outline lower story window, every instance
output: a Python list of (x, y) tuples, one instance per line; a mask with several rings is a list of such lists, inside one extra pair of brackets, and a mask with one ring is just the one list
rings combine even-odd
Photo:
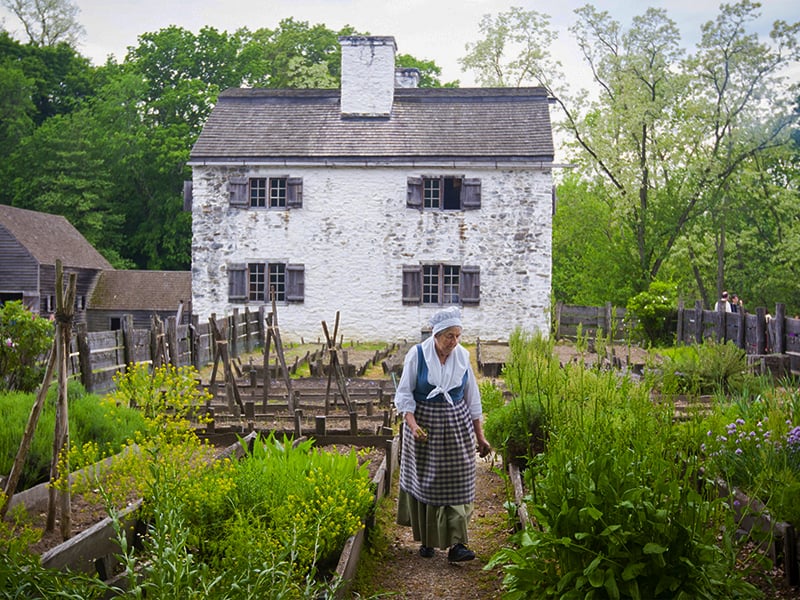
[(302, 302), (304, 298), (304, 266), (280, 262), (251, 262), (242, 264), (228, 264), (228, 271), (229, 301), (237, 303), (247, 302), (268, 303), (273, 300), (281, 302)]
[(404, 304), (447, 305), (460, 304), (478, 304), (480, 297), (479, 267), (447, 264), (425, 264), (403, 266), (403, 287), (402, 298)]

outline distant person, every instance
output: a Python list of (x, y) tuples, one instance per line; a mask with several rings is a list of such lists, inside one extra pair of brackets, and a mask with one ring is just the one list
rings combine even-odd
[(733, 294), (730, 299), (730, 306), (731, 312), (736, 313), (744, 312), (742, 303), (737, 294)]
[(451, 307), (435, 313), (431, 319), (432, 335), (407, 353), (395, 397), (396, 410), (404, 417), (400, 471), (400, 485), (397, 523), (412, 527), (414, 539), (422, 543), (418, 553), (425, 558), (434, 557), (436, 547), (449, 550), (446, 558), (452, 563), (475, 559), (475, 553), (467, 547), (467, 526), (472, 514), (476, 488), (476, 447), (481, 456), (487, 455), (491, 449), (482, 431), (482, 410), (480, 394), (468, 351), (460, 344), (462, 325), (459, 308)]
[(723, 291), (720, 299), (715, 304), (714, 310), (717, 311), (723, 310), (725, 312), (732, 312), (731, 305), (729, 301), (728, 291)]

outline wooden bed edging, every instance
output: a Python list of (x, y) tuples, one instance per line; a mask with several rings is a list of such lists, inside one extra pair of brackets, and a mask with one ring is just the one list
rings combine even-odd
[[(345, 543), (334, 575), (343, 583), (334, 595), (335, 600), (343, 600), (349, 597), (353, 577), (357, 571), (361, 553), (363, 549), (366, 532), (375, 524), (369, 518), (364, 526), (355, 534), (349, 537)], [(389, 493), (394, 471), (398, 463), (399, 451), (399, 436), (395, 437), (387, 442), (385, 456), (372, 481), (376, 488), (375, 499), (375, 504), (385, 495)]]
[(738, 526), (737, 532), (748, 537), (758, 544), (759, 550), (768, 556), (775, 565), (783, 566), (785, 583), (794, 587), (800, 585), (800, 551), (795, 527), (787, 522), (774, 520), (760, 500), (749, 497), (736, 487), (732, 491), (724, 480), (718, 479), (715, 483), (719, 496), (724, 498), (729, 496), (733, 496), (732, 508), (735, 513)]

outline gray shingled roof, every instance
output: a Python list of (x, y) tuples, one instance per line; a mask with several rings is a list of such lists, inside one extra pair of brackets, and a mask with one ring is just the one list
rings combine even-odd
[(42, 265), (55, 265), (57, 259), (61, 259), (63, 266), (70, 267), (102, 270), (113, 269), (112, 265), (93, 247), (71, 223), (63, 216), (22, 209), (6, 205), (0, 205), (0, 226), (5, 228)]
[(542, 88), (455, 88), (395, 89), (391, 118), (341, 118), (338, 90), (278, 90), (233, 88), (222, 93), (191, 153), (191, 162), (278, 159), (362, 160), (372, 158), (383, 160), (446, 158), (475, 160), (552, 161), (554, 152), (547, 94)]
[(88, 308), (98, 310), (126, 310), (177, 311), (180, 300), (186, 304), (191, 301), (191, 271), (161, 271), (119, 270), (117, 271), (104, 271), (100, 276), (88, 302)]

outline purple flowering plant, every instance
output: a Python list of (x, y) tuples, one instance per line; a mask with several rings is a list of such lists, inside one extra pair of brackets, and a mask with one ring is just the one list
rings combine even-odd
[(701, 447), (707, 459), (709, 467), (732, 486), (736, 487), (748, 495), (759, 498), (777, 518), (800, 524), (800, 510), (793, 499), (800, 488), (800, 427), (794, 419), (794, 402), (780, 405), (780, 410), (770, 401), (771, 409), (758, 416), (758, 411), (749, 411), (747, 418), (739, 417), (725, 423), (723, 427), (707, 431), (705, 441)]

